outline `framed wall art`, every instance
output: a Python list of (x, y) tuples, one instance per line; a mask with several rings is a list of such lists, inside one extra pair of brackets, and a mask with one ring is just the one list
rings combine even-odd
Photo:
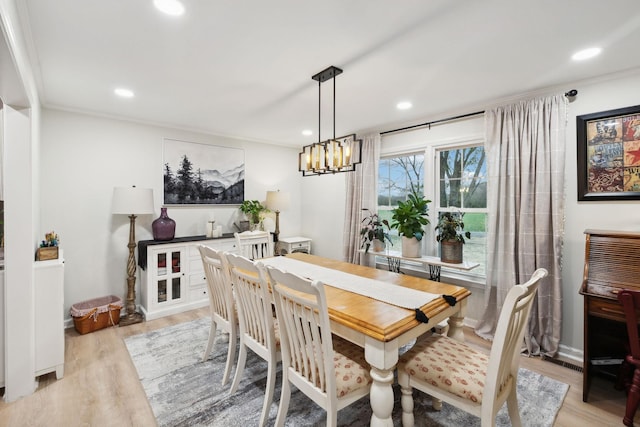
[(245, 169), (244, 150), (240, 149), (168, 139), (164, 139), (163, 148), (163, 180), (164, 196), (163, 201), (165, 205), (230, 205), (243, 203), (244, 198), (244, 183)]
[(578, 201), (634, 200), (640, 200), (640, 105), (636, 106), (577, 116), (577, 135)]

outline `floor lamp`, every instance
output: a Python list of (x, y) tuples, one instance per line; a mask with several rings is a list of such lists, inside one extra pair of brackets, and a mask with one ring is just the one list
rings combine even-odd
[(136, 312), (136, 295), (135, 291), (136, 271), (135, 248), (136, 248), (135, 231), (135, 220), (137, 215), (150, 214), (154, 214), (153, 190), (134, 187), (118, 187), (114, 188), (112, 205), (112, 214), (119, 214), (128, 215), (130, 222), (128, 249), (129, 253), (127, 264), (127, 281), (126, 314), (120, 321), (120, 325), (123, 326), (140, 322), (144, 319), (140, 313)]
[(290, 198), (290, 194), (286, 192), (282, 192), (278, 191), (267, 191), (266, 204), (267, 208), (275, 212), (276, 216), (275, 228), (274, 237), (274, 253), (278, 255), (280, 254), (279, 247), (279, 216), (280, 212), (289, 208)]

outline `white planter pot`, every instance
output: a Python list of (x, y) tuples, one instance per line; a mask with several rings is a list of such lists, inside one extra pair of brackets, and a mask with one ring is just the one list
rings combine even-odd
[(382, 241), (378, 239), (374, 239), (371, 243), (371, 249), (376, 252), (381, 252), (385, 250), (385, 242)]
[(402, 236), (402, 257), (417, 258), (421, 257), (421, 241), (418, 241), (415, 237), (409, 238)]

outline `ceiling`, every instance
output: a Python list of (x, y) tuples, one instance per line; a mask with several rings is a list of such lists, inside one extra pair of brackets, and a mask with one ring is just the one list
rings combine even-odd
[[(535, 1), (489, 0), (324, 0), (320, 3), (300, 0), (183, 0), (187, 11), (180, 17), (166, 16), (154, 8), (152, 0), (25, 0), (20, 7), (24, 30), (30, 33), (29, 53), (35, 67), (41, 102), (45, 107), (84, 112), (262, 142), (298, 146), (318, 141), (318, 83), (310, 78), (332, 64), (344, 70), (336, 79), (336, 136), (383, 130), (480, 110), (494, 101), (560, 86), (588, 78), (640, 67), (640, 0), (539, 0)], [(322, 140), (332, 136), (332, 80), (322, 83)], [(604, 49), (600, 56), (580, 63), (569, 59), (574, 52), (594, 45)], [(132, 99), (114, 97), (114, 88), (122, 86), (136, 92)], [(413, 109), (401, 111), (395, 105), (402, 100), (412, 101)], [(312, 129), (313, 136), (302, 136), (302, 129)]]

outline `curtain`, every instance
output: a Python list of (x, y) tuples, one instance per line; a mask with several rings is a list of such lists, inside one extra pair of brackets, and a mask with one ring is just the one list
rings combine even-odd
[(495, 108), (485, 113), (486, 148), (488, 164), (488, 188), (487, 205), (489, 213), (487, 228), (487, 288), (485, 292), (485, 311), (476, 328), (476, 334), (492, 340), (501, 308), (507, 293), (516, 284), (525, 282), (538, 267), (548, 269), (549, 275), (541, 282), (525, 335), (525, 343), (529, 354), (554, 356), (558, 351), (561, 329), (561, 306), (562, 300), (561, 259), (564, 219), (564, 168), (567, 113), (567, 100), (562, 94)]
[(367, 208), (374, 212), (377, 211), (377, 185), (378, 167), (381, 139), (379, 134), (372, 134), (363, 137), (361, 164), (356, 166), (355, 172), (346, 173), (346, 192), (345, 215), (343, 233), (343, 259), (348, 262), (359, 264), (363, 254), (359, 253), (360, 245), (360, 231), (363, 214), (362, 209)]

